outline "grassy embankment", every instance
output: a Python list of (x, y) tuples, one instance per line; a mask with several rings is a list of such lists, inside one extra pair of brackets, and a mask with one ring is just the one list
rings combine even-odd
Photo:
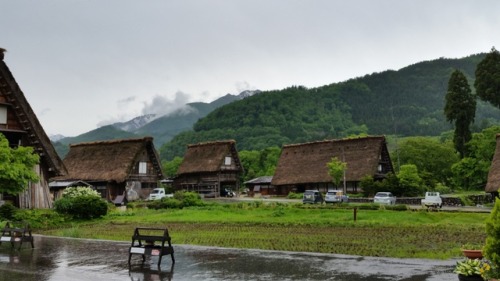
[(456, 213), (444, 212), (375, 210), (357, 209), (357, 221), (354, 221), (354, 210), (329, 207), (307, 206), (300, 204), (273, 204), (239, 203), (226, 205), (220, 204), (180, 209), (154, 210), (141, 208), (110, 212), (106, 217), (89, 222), (76, 222), (67, 227), (47, 230), (38, 230), (37, 233), (60, 236), (129, 241), (135, 227), (141, 226), (156, 227), (168, 227), (173, 244), (185, 244), (290, 251), (297, 251), (405, 258), (418, 258), (447, 259), (461, 256), (460, 246), (466, 243), (483, 243), (485, 238), (484, 223), (489, 214), (481, 213)]

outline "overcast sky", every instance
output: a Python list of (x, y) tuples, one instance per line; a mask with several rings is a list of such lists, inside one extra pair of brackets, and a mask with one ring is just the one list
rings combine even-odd
[(201, 101), (209, 102), (229, 93), (235, 94), (248, 89), (273, 90), (295, 85), (316, 87), (390, 69), (396, 70), (417, 62), (436, 59), (440, 57), (457, 58), (488, 51), (493, 47), (500, 48), (500, 0), (342, 0), (196, 0), (162, 1), (96, 0), (0, 0), (0, 47), (7, 49), (5, 60), (47, 133), (74, 136), (94, 129), (101, 125), (127, 120), (145, 113), (167, 113), (189, 102)]

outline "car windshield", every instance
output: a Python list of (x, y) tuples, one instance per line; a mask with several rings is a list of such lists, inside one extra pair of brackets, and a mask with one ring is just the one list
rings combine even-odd
[(376, 197), (388, 197), (388, 194), (384, 193), (378, 193), (377, 192)]
[(153, 189), (152, 194), (156, 194), (160, 192), (159, 190), (154, 190)]

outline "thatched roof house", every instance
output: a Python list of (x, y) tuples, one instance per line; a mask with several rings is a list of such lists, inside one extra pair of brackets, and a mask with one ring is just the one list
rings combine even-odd
[(99, 190), (105, 199), (112, 200), (117, 196), (123, 194), (126, 189), (129, 201), (141, 198), (145, 198), (151, 189), (157, 186), (158, 182), (163, 178), (159, 157), (153, 143), (153, 138), (149, 137), (135, 139), (125, 139), (74, 144), (70, 145), (70, 149), (64, 160), (64, 163), (68, 171), (68, 176), (57, 178), (58, 181), (80, 180), (90, 183)]
[(381, 179), (388, 173), (393, 171), (392, 165), (384, 136), (373, 136), (371, 137), (362, 137), (349, 139), (331, 140), (299, 144), (288, 145), (284, 146), (274, 175), (271, 184), (277, 187), (279, 194), (286, 194), (291, 191), (302, 192), (307, 189), (317, 189), (321, 191), (325, 191), (333, 187), (332, 178), (328, 172), (327, 164), (334, 157), (347, 164), (345, 175), (346, 187), (348, 191), (354, 192), (358, 191), (358, 184), (361, 179), (366, 176), (371, 176), (377, 179)]
[(239, 176), (243, 171), (234, 140), (208, 142), (188, 145), (184, 158), (177, 172), (177, 176), (174, 180), (174, 187), (179, 190), (186, 190), (195, 191), (208, 196), (220, 197), (221, 188), (224, 186), (232, 188), (239, 189)]
[(14, 204), (21, 208), (48, 208), (52, 207), (52, 199), (50, 195), (48, 184), (49, 179), (53, 177), (65, 175), (67, 171), (31, 107), (9, 69), (3, 60), (3, 51), (0, 47), (0, 133), (4, 134), (8, 140), (10, 145), (14, 147), (18, 145), (25, 146), (31, 146), (40, 157), (40, 164), (36, 167), (36, 171), (40, 178), (39, 183), (31, 183), (26, 191), (15, 197), (11, 197), (7, 195), (3, 195), (3, 200), (12, 200)]
[(488, 175), (487, 183), (485, 188), (485, 192), (491, 193), (497, 196), (499, 192), (500, 186), (500, 134), (496, 134), (496, 147)]

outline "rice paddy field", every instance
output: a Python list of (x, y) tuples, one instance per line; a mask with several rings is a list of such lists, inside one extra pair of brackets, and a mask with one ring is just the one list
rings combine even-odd
[(345, 208), (306, 206), (299, 204), (279, 204), (238, 203), (236, 204), (213, 204), (201, 207), (192, 207), (181, 209), (164, 209), (156, 210), (141, 208), (129, 209), (125, 211), (114, 210), (105, 217), (97, 220), (74, 222), (63, 227), (36, 231), (41, 234), (70, 237), (130, 241), (135, 227), (167, 227), (174, 244), (183, 244), (271, 250), (328, 253), (384, 257), (446, 259), (461, 257), (460, 247), (465, 244), (483, 244), (486, 236), (484, 226), (489, 213), (451, 212), (429, 212), (425, 210), (389, 210), (382, 208)]

